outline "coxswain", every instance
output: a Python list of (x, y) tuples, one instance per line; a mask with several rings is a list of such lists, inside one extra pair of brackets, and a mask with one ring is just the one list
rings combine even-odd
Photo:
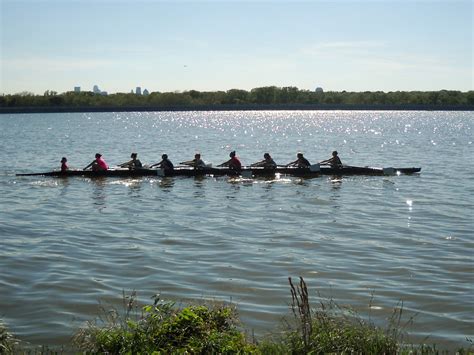
[(201, 155), (198, 153), (196, 153), (194, 158), (193, 160), (182, 162), (179, 164), (191, 166), (195, 168), (195, 169), (199, 168), (203, 168), (207, 166), (206, 165), (205, 162), (201, 159)]
[(100, 153), (96, 153), (95, 158), (95, 160), (93, 161), (82, 170), (87, 170), (90, 166), (92, 171), (101, 171), (108, 170), (108, 166), (107, 164)]
[(61, 172), (65, 172), (69, 170), (69, 168), (67, 164), (67, 159), (66, 157), (62, 157), (61, 162)]
[(167, 154), (163, 154), (162, 156), (162, 160), (158, 163), (151, 165), (150, 168), (157, 167), (158, 167), (162, 168), (165, 172), (174, 170), (174, 166), (172, 162), (169, 159)]
[(251, 167), (263, 167), (267, 169), (274, 169), (278, 166), (277, 165), (270, 155), (269, 153), (265, 153), (264, 156), (264, 160), (251, 164)]
[(286, 167), (295, 166), (299, 168), (307, 168), (311, 165), (309, 161), (303, 156), (303, 153), (299, 152), (297, 154), (297, 160), (287, 164)]
[(217, 166), (220, 167), (230, 167), (228, 168), (237, 171), (241, 171), (242, 165), (240, 161), (236, 156), (236, 152), (234, 151), (232, 151), (229, 155), (230, 159), (227, 161)]
[(332, 153), (332, 157), (329, 159), (319, 162), (319, 164), (324, 165), (329, 165), (333, 168), (340, 168), (342, 167), (342, 163), (339, 157), (338, 158), (338, 153), (337, 151), (333, 151)]
[(131, 160), (122, 164), (117, 165), (120, 166), (118, 167), (133, 169), (142, 168), (142, 164), (140, 160), (138, 159), (137, 158), (137, 153), (131, 153)]

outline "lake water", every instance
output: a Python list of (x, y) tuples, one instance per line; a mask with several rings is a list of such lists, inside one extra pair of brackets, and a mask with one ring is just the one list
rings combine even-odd
[[(405, 321), (416, 314), (413, 325), (407, 328), (411, 340), (435, 343), (450, 348), (466, 344), (466, 337), (474, 338), (473, 195), (474, 112), (263, 111), (236, 112), (93, 113), (0, 115), (0, 317), (19, 338), (35, 344), (66, 344), (77, 327), (98, 315), (99, 303), (120, 306), (123, 292), (137, 291), (143, 302), (151, 302), (151, 296), (159, 292), (166, 299), (182, 302), (213, 300), (233, 301), (237, 306), (244, 326), (259, 335), (274, 331), (288, 311), (290, 296), (287, 277), (304, 276), (315, 306), (317, 291), (343, 305), (350, 305), (379, 324), (383, 324), (399, 301), (403, 301)], [(228, 159), (229, 152), (235, 149), (245, 165), (257, 161), (268, 150), (279, 165), (294, 160), (296, 152), (301, 150), (312, 163), (329, 157), (336, 148), (344, 164), (366, 166), (422, 167), (422, 174), (409, 176), (359, 177), (299, 179), (286, 177), (273, 180), (244, 180), (225, 178), (188, 178), (94, 179), (80, 178), (16, 177), (16, 173), (48, 171), (59, 167), (62, 155), (68, 157), (70, 167), (84, 168), (99, 151), (111, 166), (126, 161), (133, 150), (144, 163), (156, 163), (165, 151), (174, 163), (193, 158), (198, 150), (206, 161), (216, 164)], [(369, 312), (371, 293), (375, 296)]]

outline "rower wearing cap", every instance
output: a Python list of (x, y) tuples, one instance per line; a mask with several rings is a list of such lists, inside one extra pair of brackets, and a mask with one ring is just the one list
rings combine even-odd
[(163, 154), (162, 156), (162, 160), (158, 163), (151, 165), (150, 168), (154, 167), (158, 167), (162, 168), (165, 172), (172, 171), (174, 170), (174, 166), (172, 162), (169, 159), (167, 154)]
[(203, 168), (207, 166), (206, 165), (205, 162), (201, 159), (201, 155), (198, 153), (196, 153), (194, 159), (189, 161), (182, 162), (179, 164), (191, 166), (195, 168), (195, 169), (199, 168)]
[(68, 171), (69, 169), (68, 165), (67, 164), (67, 159), (66, 157), (62, 157), (61, 162), (61, 171), (64, 172)]
[(311, 165), (309, 161), (305, 158), (304, 159), (303, 153), (299, 152), (297, 154), (297, 160), (294, 161), (286, 165), (287, 167), (294, 166), (298, 167), (299, 168), (307, 168)]
[(82, 170), (87, 170), (90, 166), (92, 171), (103, 171), (108, 170), (108, 166), (107, 164), (100, 153), (96, 153), (95, 158), (97, 158), (93, 161)]
[(142, 164), (140, 160), (138, 159), (137, 158), (137, 153), (131, 153), (131, 160), (125, 163), (119, 164), (118, 166), (123, 168), (128, 167), (126, 168), (133, 169), (142, 168)]
[(342, 167), (342, 163), (339, 157), (338, 158), (338, 153), (337, 151), (333, 151), (332, 153), (332, 157), (329, 159), (321, 161), (319, 164), (324, 165), (329, 165), (333, 168), (340, 168)]
[(264, 156), (264, 160), (254, 163), (249, 166), (254, 167), (263, 167), (267, 169), (274, 169), (278, 166), (277, 165), (270, 155), (269, 153), (265, 153)]
[(241, 171), (242, 165), (240, 161), (236, 156), (236, 152), (234, 151), (232, 151), (229, 155), (230, 159), (227, 161), (217, 166), (220, 167), (230, 167), (228, 168), (237, 171)]

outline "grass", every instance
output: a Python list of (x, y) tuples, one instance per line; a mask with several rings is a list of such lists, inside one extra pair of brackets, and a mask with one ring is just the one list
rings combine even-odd
[[(293, 318), (285, 323), (285, 329), (278, 334), (259, 341), (247, 338), (241, 327), (235, 306), (227, 304), (192, 305), (180, 308), (173, 303), (162, 299), (160, 295), (154, 295), (152, 304), (139, 306), (135, 291), (129, 296), (123, 295), (123, 309), (101, 307), (101, 313), (96, 320), (88, 322), (75, 333), (72, 342), (73, 349), (79, 353), (136, 354), (161, 354), (168, 353), (191, 354), (377, 354), (447, 354), (452, 352), (437, 349), (436, 346), (404, 344), (405, 324), (402, 324), (403, 304), (397, 305), (385, 328), (378, 327), (349, 308), (340, 306), (331, 299), (324, 299), (318, 295), (319, 302), (316, 308), (310, 305), (308, 289), (302, 277), (296, 285), (289, 277)], [(13, 336), (0, 323), (0, 354), (33, 353), (30, 351), (20, 351), (16, 348)], [(456, 351), (459, 355), (469, 354), (474, 355), (473, 343), (468, 339), (469, 345)], [(44, 351), (36, 349), (35, 354), (50, 354), (54, 353), (43, 347)], [(411, 317), (407, 323), (412, 323)]]
[(16, 342), (13, 336), (7, 329), (5, 325), (0, 321), (0, 354), (4, 354), (13, 353), (13, 350)]
[(365, 321), (349, 308), (340, 307), (332, 300), (321, 301), (316, 309), (310, 306), (307, 285), (301, 277), (298, 285), (294, 285), (290, 277), (289, 280), (292, 298), (291, 308), (295, 319), (294, 328), (287, 331), (278, 339), (273, 339), (262, 346), (266, 353), (282, 353), (305, 354), (309, 353), (318, 354), (334, 353), (343, 354), (349, 353), (370, 354), (395, 354), (399, 351), (398, 338), (391, 330), (387, 331)]
[(115, 309), (105, 312), (103, 316), (98, 323), (88, 323), (86, 327), (79, 330), (74, 337), (73, 342), (80, 350), (89, 353), (110, 353), (114, 354), (135, 353), (216, 353), (253, 352), (256, 346), (246, 341), (244, 334), (237, 329), (237, 316), (235, 307), (228, 305), (211, 305), (207, 306), (195, 305), (176, 310), (173, 302), (164, 302), (159, 295), (155, 295), (153, 304), (139, 308), (136, 302), (136, 296), (134, 292), (126, 302), (123, 317)]

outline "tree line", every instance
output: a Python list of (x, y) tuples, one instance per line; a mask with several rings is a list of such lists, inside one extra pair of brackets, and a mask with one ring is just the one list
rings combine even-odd
[(326, 105), (335, 106), (367, 105), (372, 106), (410, 106), (423, 105), (435, 107), (474, 107), (474, 91), (465, 92), (452, 90), (428, 91), (394, 91), (390, 92), (376, 91), (354, 92), (342, 91), (338, 92), (332, 91), (324, 92), (320, 90), (313, 91), (307, 90), (301, 90), (295, 87), (284, 87), (268, 86), (256, 88), (249, 90), (233, 89), (226, 91), (202, 91), (192, 90), (180, 92), (153, 92), (148, 95), (137, 95), (133, 93), (118, 93), (106, 95), (102, 95), (91, 92), (71, 92), (59, 93), (48, 90), (42, 95), (25, 92), (0, 96), (0, 108), (102, 108), (113, 107), (117, 108), (136, 107), (195, 107), (204, 106), (208, 107), (233, 106), (238, 110), (240, 106), (251, 105), (319, 105), (323, 107)]

